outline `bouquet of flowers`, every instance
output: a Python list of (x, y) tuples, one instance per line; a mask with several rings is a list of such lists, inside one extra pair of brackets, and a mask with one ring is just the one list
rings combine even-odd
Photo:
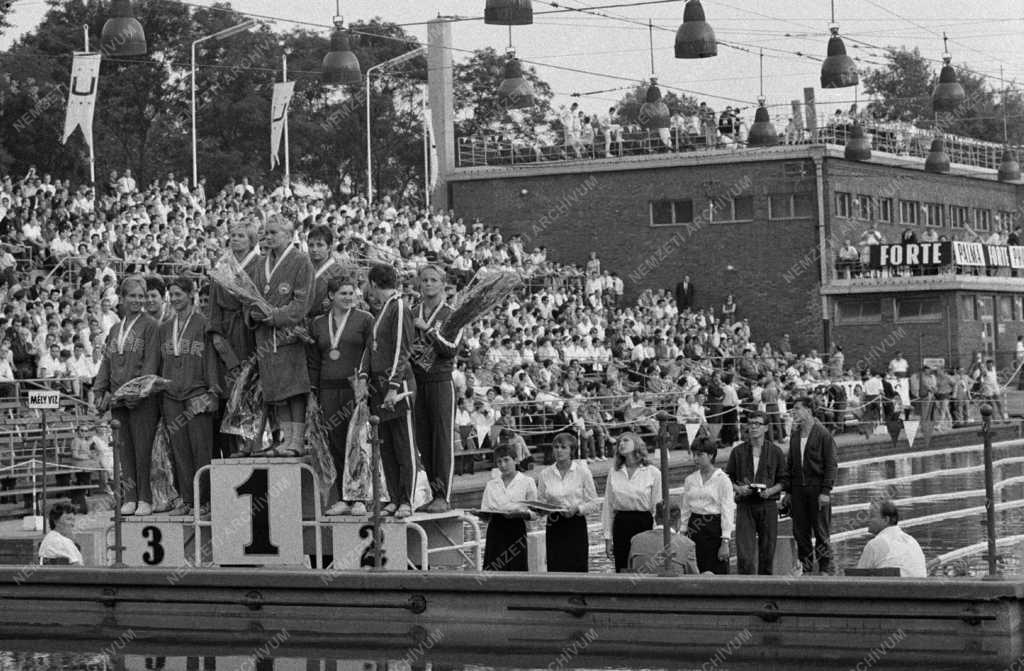
[(308, 449), (308, 453), (312, 458), (312, 468), (318, 479), (322, 504), (326, 507), (331, 489), (337, 477), (336, 468), (328, 447), (328, 430), (324, 419), (322, 410), (315, 394), (309, 394), (306, 406), (306, 432), (305, 439)]
[(111, 405), (115, 406), (132, 405), (153, 394), (161, 392), (168, 388), (172, 381), (157, 375), (150, 374), (133, 378), (119, 387), (114, 393), (111, 399)]
[[(372, 501), (373, 493), (371, 477), (372, 449), (370, 438), (369, 410), (365, 401), (357, 404), (349, 423), (346, 441), (346, 455), (342, 480), (342, 491), (338, 493), (343, 501), (361, 501), (365, 503)], [(387, 488), (384, 482), (382, 470), (379, 466), (377, 475), (379, 492), (382, 500), (388, 500)]]
[[(159, 422), (153, 445), (150, 473), (150, 484), (153, 497), (153, 509), (157, 512), (164, 512), (172, 509), (179, 503), (179, 495), (173, 483), (174, 477), (174, 471), (170, 456), (169, 441), (168, 433), (163, 418)], [(191, 501), (186, 503), (192, 505)]]
[[(500, 304), (525, 278), (520, 271), (499, 270), (481, 268), (463, 291), (459, 294), (453, 312), (445, 322), (440, 326), (439, 335), (449, 341), (453, 341), (461, 329), (484, 316)], [(430, 343), (421, 342), (414, 345), (411, 359), (427, 371), (434, 363), (436, 354)]]
[(249, 359), (244, 363), (230, 392), (221, 426), (221, 433), (236, 435), (250, 441), (257, 437), (263, 418), (263, 393), (259, 378), (256, 360)]

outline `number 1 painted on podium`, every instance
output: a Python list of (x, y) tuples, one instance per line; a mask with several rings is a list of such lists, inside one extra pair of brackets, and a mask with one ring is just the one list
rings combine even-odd
[(278, 547), (270, 542), (269, 496), (268, 469), (262, 468), (255, 468), (244, 483), (234, 489), (239, 496), (250, 495), (251, 525), (251, 542), (244, 547), (244, 554), (249, 555), (278, 555), (280, 551)]

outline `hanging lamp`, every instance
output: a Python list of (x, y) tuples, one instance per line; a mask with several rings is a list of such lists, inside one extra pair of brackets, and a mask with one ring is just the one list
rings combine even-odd
[(533, 13), (531, 0), (487, 0), (484, 13), (484, 23), (490, 25), (533, 25)]
[(145, 33), (142, 25), (133, 15), (130, 0), (112, 0), (110, 17), (104, 23), (101, 34), (100, 50), (104, 55), (117, 57), (146, 55), (147, 51), (147, 45)]
[(933, 139), (930, 150), (924, 165), (924, 170), (928, 172), (937, 173), (948, 173), (950, 170), (950, 160), (944, 149), (944, 142), (942, 138), (938, 137)]
[(758, 107), (755, 113), (754, 121), (749, 130), (747, 140), (747, 147), (770, 147), (778, 144), (778, 135), (765, 104), (763, 85), (764, 55), (761, 49), (759, 56), (759, 82), (760, 88), (759, 92)]
[(1007, 146), (1003, 152), (1002, 159), (998, 169), (998, 180), (1004, 182), (1013, 182), (1021, 180), (1021, 168), (1012, 151)]
[(845, 145), (844, 156), (847, 160), (862, 161), (866, 161), (870, 159), (872, 155), (871, 141), (864, 129), (859, 122), (855, 122), (851, 129)]
[(331, 50), (323, 56), (321, 67), (321, 78), (324, 84), (333, 85), (359, 85), (362, 81), (362, 74), (358, 59), (352, 50), (350, 42), (350, 34), (344, 27), (344, 22), (340, 10), (340, 0), (336, 0), (336, 14), (333, 18), (334, 29), (331, 38)]
[(839, 34), (839, 27), (835, 19), (834, 0), (832, 0), (831, 7), (832, 20), (829, 29), (831, 34), (827, 48), (827, 56), (822, 64), (820, 77), (822, 88), (843, 88), (857, 85), (860, 81), (856, 66), (852, 58), (847, 55), (845, 45)]
[(498, 105), (506, 109), (523, 109), (533, 107), (535, 103), (534, 91), (529, 81), (523, 77), (521, 65), (515, 55), (514, 50), (509, 49), (507, 56), (507, 60), (504, 67), (504, 78), (496, 92)]
[(689, 0), (685, 3), (683, 22), (678, 29), (675, 38), (675, 59), (691, 59), (712, 57), (717, 56), (717, 42), (714, 31), (708, 23), (700, 0)]
[(658, 130), (670, 127), (670, 112), (667, 105), (663, 102), (661, 92), (657, 85), (657, 80), (654, 76), (650, 78), (651, 83), (646, 93), (645, 102), (640, 106), (639, 121), (642, 127), (648, 130)]
[(953, 113), (966, 99), (965, 91), (959, 81), (955, 70), (951, 64), (951, 56), (948, 50), (948, 37), (943, 33), (944, 46), (943, 63), (940, 73), (939, 80), (933, 91), (932, 98), (933, 113)]

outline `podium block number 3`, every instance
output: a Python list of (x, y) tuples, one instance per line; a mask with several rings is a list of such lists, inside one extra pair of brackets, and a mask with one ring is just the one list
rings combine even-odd
[(250, 501), (251, 541), (242, 549), (246, 555), (280, 555), (280, 549), (270, 541), (270, 518), (268, 502), (269, 492), (268, 469), (262, 468), (255, 468), (245, 482), (235, 488), (235, 492), (239, 497), (249, 495)]

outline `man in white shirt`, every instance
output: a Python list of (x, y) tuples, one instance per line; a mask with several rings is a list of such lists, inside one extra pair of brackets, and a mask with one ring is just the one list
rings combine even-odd
[(889, 364), (889, 370), (897, 376), (903, 378), (908, 377), (908, 362), (903, 357), (901, 352), (897, 351), (894, 357)]
[(870, 503), (870, 516), (868, 520), (868, 530), (874, 536), (865, 546), (857, 565), (858, 569), (899, 568), (901, 577), (927, 578), (926, 560), (918, 542), (911, 536), (898, 527), (899, 515), (895, 505), (889, 498)]
[(41, 564), (63, 564), (79, 566), (83, 566), (84, 562), (79, 547), (72, 539), (75, 521), (75, 508), (69, 504), (55, 504), (50, 510), (48, 517), (50, 530), (40, 544), (38, 554)]

